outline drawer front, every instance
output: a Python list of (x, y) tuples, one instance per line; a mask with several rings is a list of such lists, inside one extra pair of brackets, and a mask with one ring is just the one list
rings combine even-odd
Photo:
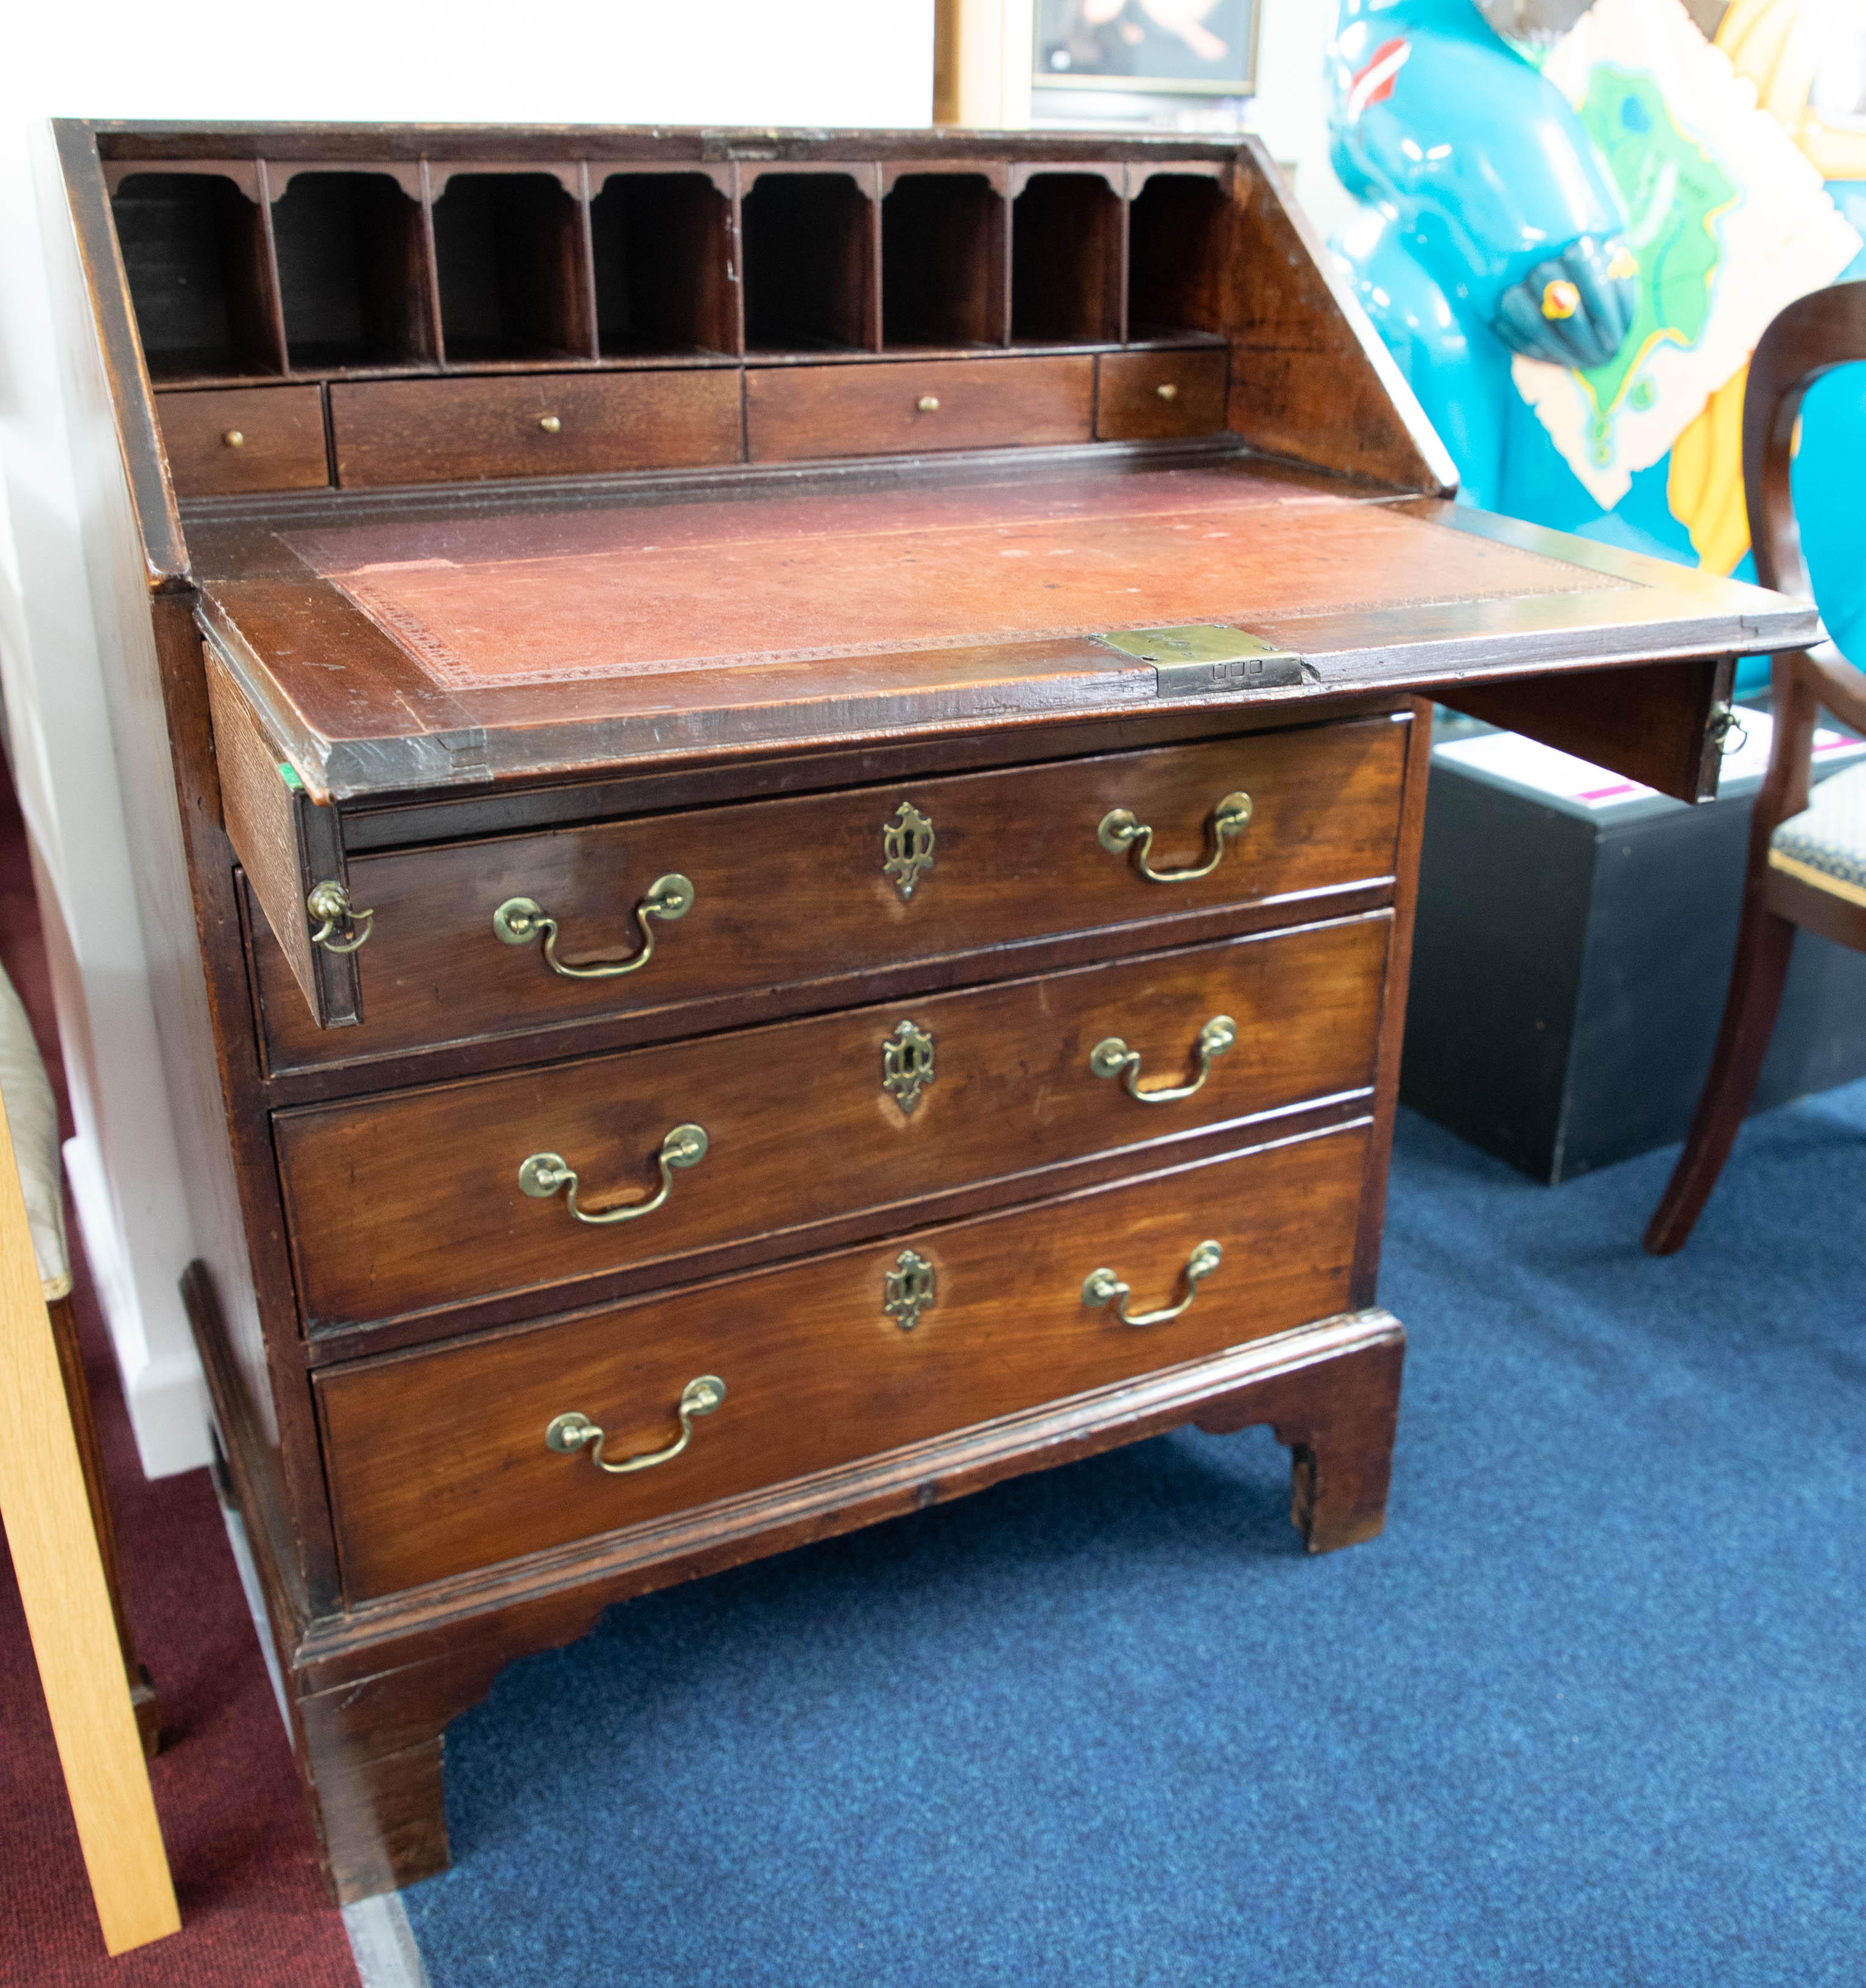
[[(1384, 718), (1099, 758), (725, 807), (354, 859), (347, 866), (351, 901), (375, 911), (369, 940), (357, 954), (364, 1019), (358, 1027), (319, 1032), (270, 937), (256, 934), (262, 1009), (273, 1067), (360, 1057), (620, 1015), (655, 1016), (654, 1033), (688, 1033), (714, 1022), (676, 1013), (688, 1002), (741, 996), (764, 1002), (762, 1013), (849, 1004), (823, 989), (845, 975), (1242, 906), (1392, 876), (1406, 726)], [(1104, 847), (1097, 828), (1117, 809), (1154, 828), (1154, 869), (1196, 867), (1212, 853), (1214, 810), (1234, 791), (1251, 796), (1252, 817), (1208, 873), (1194, 881), (1148, 882), (1127, 854)], [(495, 933), (495, 912), (522, 898), (554, 921), (559, 962), (584, 965), (638, 955), (644, 928), (655, 942), (647, 964), (621, 977), (583, 980), (552, 971), (539, 939), (509, 945)], [(644, 914), (656, 881), (675, 874), (691, 881), (694, 900), (677, 922)], [(1016, 972), (1015, 958), (1000, 955), (996, 975)]]
[[(1189, 1168), (485, 1340), (322, 1373), (316, 1379), (345, 1587), (353, 1602), (769, 1486), (1196, 1357), (1346, 1308), (1367, 1131), (1361, 1124)], [(578, 1413), (602, 1428), (610, 1461), (664, 1449), (678, 1432), (677, 1407), (687, 1384), (706, 1375), (724, 1381), (726, 1398), (676, 1459), (627, 1476), (604, 1475), (585, 1453), (555, 1453), (544, 1439), (554, 1418)], [(1130, 1286), (1129, 1315), (1143, 1317), (1186, 1296), (1188, 1259), (1207, 1240), (1223, 1253), (1176, 1319), (1136, 1327), (1084, 1297), (1084, 1280), (1104, 1268)], [(908, 1249), (931, 1270), (932, 1297), (915, 1314), (897, 1283)]]
[(753, 368), (746, 374), (746, 431), (750, 459), (769, 461), (1036, 444), (1085, 442), (1091, 439), (1095, 374), (1092, 354), (1054, 357)]
[(330, 390), (337, 481), (348, 487), (614, 472), (734, 462), (742, 457), (740, 389), (736, 370), (697, 369), (681, 371), (532, 374), (338, 384)]
[(226, 495), (327, 486), (329, 481), (322, 391), (316, 384), (158, 394), (154, 402), (176, 492), (181, 498)]
[(1225, 428), (1229, 355), (1222, 349), (1197, 351), (1141, 351), (1100, 356), (1096, 428), (1098, 440), (1138, 440), (1195, 436), (1222, 431)]
[[(976, 1183), (994, 1183), (1000, 1199), (1028, 1198), (1036, 1170), (1154, 1144), (1371, 1083), (1390, 915), (1376, 915), (1036, 979), (337, 1106), (283, 1112), (275, 1119), (302, 1308), (313, 1328), (369, 1321), (514, 1292), (540, 1293), (558, 1310), (578, 1300), (565, 1286), (735, 1243), (794, 1255), (809, 1226), (867, 1214), (877, 1226), (901, 1225), (889, 1212)], [(695, 1166), (669, 1169), (667, 1199), (649, 1213), (607, 1225), (578, 1220), (562, 1190), (543, 1198), (522, 1191), (522, 1170), (535, 1154), (557, 1155), (576, 1170), (585, 1212), (644, 1202), (659, 1188), (663, 1138), (688, 1123), (704, 1128), (707, 1151)], [(1134, 1097), (1126, 1067), (1097, 1075), (1092, 1053), (1114, 1039), (1139, 1058)], [(1146, 1094), (1196, 1084), (1192, 1095), (1148, 1103)]]

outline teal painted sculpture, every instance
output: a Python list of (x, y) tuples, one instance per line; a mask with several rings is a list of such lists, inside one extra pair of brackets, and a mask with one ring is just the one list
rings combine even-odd
[[(1459, 465), (1467, 501), (1675, 560), (1747, 572), (1739, 418), (1748, 353), (1767, 320), (1796, 294), (1866, 269), (1866, 106), (1827, 106), (1817, 90), (1817, 59), (1841, 73), (1831, 31), (1799, 32), (1805, 0), (1601, 0), (1590, 10), (1551, 0), (1487, 0), (1500, 34), (1474, 0), (1340, 0), (1329, 74), (1333, 163), (1363, 210), (1335, 238), (1336, 255)], [(1866, 654), (1866, 513), (1856, 467), (1866, 446), (1866, 368), (1837, 373), (1810, 395), (1796, 488), (1810, 567), (1830, 631), (1856, 655)]]

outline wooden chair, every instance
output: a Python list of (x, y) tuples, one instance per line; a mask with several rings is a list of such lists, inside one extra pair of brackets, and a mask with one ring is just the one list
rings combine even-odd
[(160, 1745), (159, 1708), (152, 1680), (139, 1660), (123, 1604), (119, 1556), (104, 1472), (102, 1448), (83, 1361), (72, 1297), (73, 1281), (63, 1218), (63, 1179), (56, 1104), (25, 1009), (4, 971), (0, 969), (0, 1098), (3, 1097), (40, 1286), (57, 1354), (118, 1638), (144, 1753), (153, 1758)]
[(129, 1641), (115, 1577), (115, 1549), (96, 1458), (96, 1435), (70, 1316), (55, 1108), (25, 1013), (9, 982), (0, 973), (0, 1511), (106, 1950), (113, 1956), (178, 1929), (179, 1920), (144, 1756), (154, 1736), (152, 1696), (143, 1716), (131, 1696), (143, 1679)]
[[(1811, 742), (1823, 707), (1856, 729), (1866, 730), (1866, 676), (1830, 644), (1776, 655), (1772, 674), (1773, 756), (1753, 810), (1743, 913), (1730, 988), (1709, 1073), (1680, 1159), (1643, 1239), (1651, 1253), (1671, 1254), (1684, 1243), (1717, 1178), (1748, 1107), (1773, 1030), (1797, 930), (1803, 926), (1851, 948), (1866, 951), (1866, 765), (1837, 773), (1810, 793)], [(1794, 434), (1804, 394), (1815, 380), (1837, 366), (1866, 360), (1866, 280), (1820, 290), (1787, 307), (1767, 328), (1751, 360), (1743, 416), (1746, 499), (1759, 578), (1765, 586), (1806, 597), (1812, 594), (1793, 512), (1789, 479)]]

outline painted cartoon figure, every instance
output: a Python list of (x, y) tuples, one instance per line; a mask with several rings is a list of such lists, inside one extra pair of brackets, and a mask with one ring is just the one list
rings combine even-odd
[[(1333, 163), (1364, 208), (1333, 245), (1461, 469), (1467, 500), (1602, 539), (1730, 572), (1748, 552), (1741, 492), (1740, 409), (1748, 352), (1769, 317), (1794, 294), (1866, 269), (1866, 248), (1843, 215), (1866, 225), (1866, 105), (1825, 101), (1817, 86), (1815, 53), (1844, 96), (1866, 78), (1866, 10), (1808, 0), (1339, 0), (1330, 73)], [(1810, 566), (1830, 630), (1866, 654), (1866, 510), (1853, 469), (1866, 445), (1866, 384), (1850, 368), (1810, 395), (1797, 489)], [(1835, 25), (1859, 43), (1853, 69), (1839, 59)], [(1754, 84), (1767, 127), (1737, 78)]]

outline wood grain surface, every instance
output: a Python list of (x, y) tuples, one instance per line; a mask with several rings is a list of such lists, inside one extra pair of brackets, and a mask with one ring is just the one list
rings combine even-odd
[(1104, 440), (1138, 440), (1198, 435), (1219, 431), (1225, 425), (1228, 358), (1223, 351), (1191, 350), (1104, 353), (1099, 357), (1096, 434)]
[(939, 361), (908, 360), (873, 367), (752, 367), (745, 376), (748, 454), (752, 462), (1087, 441), (1093, 437), (1095, 360), (1083, 357)]
[(338, 383), (330, 390), (333, 451), (339, 483), (350, 488), (531, 476), (556, 476), (735, 462), (742, 455), (739, 383), (737, 371), (701, 369), (661, 374), (526, 374), (522, 376)]
[(220, 496), (327, 486), (330, 482), (322, 390), (313, 384), (160, 394), (155, 399), (163, 441), (177, 493), (185, 497)]
[[(306, 1325), (353, 1324), (517, 1290), (556, 1310), (581, 1279), (754, 1237), (769, 1254), (796, 1253), (813, 1225), (867, 1212), (874, 1226), (899, 1226), (925, 1198), (977, 1182), (997, 1182), (1018, 1199), (1047, 1192), (1040, 1169), (1123, 1150), (1146, 1165), (1159, 1142), (1371, 1084), (1388, 920), (1376, 916), (674, 1045), (279, 1115), (275, 1121)], [(645, 1199), (658, 1183), (656, 1155), (664, 1134), (686, 1121), (702, 1124), (711, 1143), (701, 1165), (676, 1173), (669, 1199), (651, 1215), (608, 1227), (578, 1222), (559, 1197), (533, 1200), (519, 1191), (520, 1164), (538, 1151), (557, 1151), (580, 1172), (582, 1205), (591, 1212)], [(1148, 1105), (1090, 1070), (1090, 1050), (1114, 1036), (1142, 1057), (1142, 1089), (1177, 1087), (1197, 1077), (1198, 1032), (1220, 1014), (1237, 1023), (1237, 1038), (1192, 1098)], [(931, 1040), (934, 1073), (908, 1111), (883, 1085), (884, 1050), (908, 1018)]]
[[(584, 1318), (318, 1376), (346, 1591), (353, 1601), (782, 1481), (1241, 1343), (1338, 1310), (1346, 1301), (1366, 1134), (1359, 1128), (673, 1294)], [(690, 1449), (671, 1465), (619, 1478), (545, 1447), (544, 1428), (559, 1412), (583, 1412), (609, 1432), (611, 1459), (664, 1447), (678, 1432), (674, 1408), (687, 1382), (706, 1374), (726, 1382), (725, 1405), (695, 1428)], [(1083, 1280), (1104, 1266), (1132, 1285), (1134, 1313), (1178, 1301), (1186, 1259), (1208, 1238), (1226, 1252), (1186, 1312), (1170, 1324), (1138, 1330), (1083, 1301)], [(910, 1331), (884, 1312), (886, 1276), (909, 1246), (935, 1266), (936, 1297)]]
[(180, 1919), (167, 1865), (58, 1356), (42, 1297), (9, 1132), (0, 1113), (0, 1510), (105, 1946), (113, 1956), (179, 1930)]
[[(349, 871), (353, 898), (377, 911), (371, 937), (356, 958), (366, 1019), (359, 1028), (319, 1037), (302, 1003), (280, 999), (267, 946), (257, 947), (265, 1028), (275, 1064), (383, 1054), (485, 1034), (535, 1033), (608, 1014), (665, 1009), (755, 990), (803, 989), (857, 976), (901, 962), (975, 955), (975, 979), (1017, 972), (1016, 947), (1046, 938), (1287, 899), (1279, 921), (1298, 918), (1302, 895), (1391, 876), (1405, 727), (1379, 718), (1036, 767), (962, 776), (358, 858)], [(691, 880), (696, 899), (681, 921), (657, 923), (654, 956), (644, 968), (620, 979), (581, 981), (553, 974), (537, 945), (502, 945), (491, 921), (502, 901), (523, 895), (559, 921), (559, 955), (569, 963), (626, 960), (641, 944), (634, 913), (654, 879), (671, 872)], [(1240, 789), (1252, 796), (1252, 820), (1207, 877), (1154, 884), (1097, 841), (1097, 825), (1109, 810), (1124, 807), (1155, 828), (1154, 867), (1187, 867), (1204, 860), (1209, 817), (1222, 796)], [(934, 860), (904, 900), (886, 869), (885, 833), (905, 805), (933, 823)]]

